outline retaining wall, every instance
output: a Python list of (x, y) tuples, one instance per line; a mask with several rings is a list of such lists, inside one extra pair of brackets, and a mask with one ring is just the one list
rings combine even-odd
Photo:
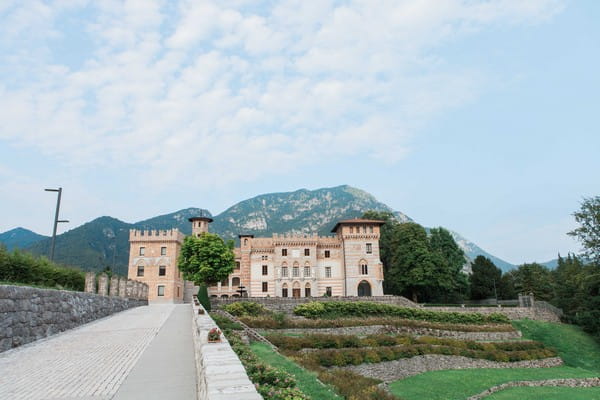
[(131, 308), (147, 304), (146, 300), (110, 297), (93, 294), (78, 292), (6, 285), (0, 285), (0, 352), (61, 332), (109, 315)]
[[(194, 343), (196, 360), (198, 400), (223, 400), (227, 399), (250, 400), (261, 400), (262, 398), (249, 378), (241, 362), (222, 333), (220, 343), (208, 343), (208, 332), (218, 326), (199, 303), (191, 302), (194, 315), (193, 324)], [(199, 309), (204, 310), (204, 314), (198, 314)]]
[(506, 315), (509, 319), (514, 320), (529, 318), (529, 319), (553, 322), (560, 322), (560, 315), (558, 315), (551, 310), (534, 306), (535, 307), (427, 307), (425, 310), (451, 312), (471, 312), (484, 314), (499, 313)]

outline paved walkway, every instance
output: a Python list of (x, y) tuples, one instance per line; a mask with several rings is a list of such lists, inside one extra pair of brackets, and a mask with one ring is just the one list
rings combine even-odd
[(191, 329), (191, 314), (190, 305), (153, 305), (129, 310), (25, 346), (0, 354), (0, 399), (23, 400), (58, 399), (62, 400), (155, 399), (195, 399), (196, 376)]

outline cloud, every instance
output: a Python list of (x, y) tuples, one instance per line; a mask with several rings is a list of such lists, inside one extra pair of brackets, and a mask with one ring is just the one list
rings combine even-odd
[[(410, 140), (423, 122), (475, 98), (486, 80), (479, 71), (449, 68), (435, 51), (444, 44), (496, 24), (541, 23), (562, 10), (563, 2), (547, 0), (525, 2), (504, 0), (478, 2), (453, 0), (425, 1), (370, 0), (307, 2), (303, 1), (257, 2), (183, 1), (174, 6), (168, 1), (127, 0), (96, 2), (14, 2), (0, 9), (2, 62), (0, 84), (0, 141), (34, 148), (68, 166), (89, 169), (111, 166), (126, 170), (143, 181), (164, 182), (193, 169), (204, 174), (189, 174), (187, 183), (249, 180), (297, 169), (324, 159), (364, 156), (395, 164), (406, 154)], [(82, 58), (75, 64), (63, 63), (52, 54), (57, 42)], [(78, 32), (65, 31), (63, 21), (73, 17), (80, 28)], [(72, 35), (84, 36), (92, 48), (82, 48)]]

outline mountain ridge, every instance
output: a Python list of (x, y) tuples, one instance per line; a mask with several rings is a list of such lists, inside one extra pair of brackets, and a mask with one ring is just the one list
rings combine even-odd
[[(126, 274), (129, 254), (129, 229), (167, 229), (176, 228), (185, 234), (191, 234), (191, 226), (187, 219), (201, 214), (214, 218), (210, 230), (226, 239), (237, 239), (238, 233), (253, 234), (257, 236), (269, 236), (274, 233), (317, 233), (321, 235), (331, 235), (330, 231), (338, 220), (359, 217), (367, 210), (392, 212), (399, 222), (413, 221), (410, 217), (380, 202), (368, 192), (348, 185), (341, 185), (333, 187), (311, 190), (302, 188), (292, 192), (284, 192), (261, 194), (237, 203), (215, 216), (205, 209), (192, 207), (130, 223), (108, 216), (99, 217), (56, 237), (55, 261), (71, 265), (78, 265), (87, 270), (99, 270), (109, 267), (119, 274)], [(471, 260), (480, 254), (490, 258), (503, 270), (514, 268), (514, 266), (488, 253), (456, 232), (452, 232), (454, 237)], [(51, 240), (45, 236), (37, 241), (21, 248), (36, 254), (48, 254)]]

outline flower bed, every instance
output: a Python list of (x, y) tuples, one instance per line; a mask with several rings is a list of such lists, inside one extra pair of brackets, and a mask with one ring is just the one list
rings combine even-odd
[(294, 308), (294, 314), (310, 318), (336, 318), (346, 316), (394, 316), (411, 320), (423, 320), (432, 322), (447, 323), (470, 324), (504, 323), (508, 324), (510, 321), (505, 315), (498, 313), (487, 314), (431, 311), (417, 308), (410, 308), (378, 303), (355, 301), (357, 302), (311, 302), (299, 305)]

